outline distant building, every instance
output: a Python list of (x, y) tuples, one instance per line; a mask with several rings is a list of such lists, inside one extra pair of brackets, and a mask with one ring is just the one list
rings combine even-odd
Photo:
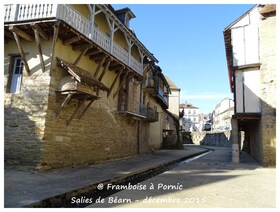
[(199, 115), (199, 131), (211, 131), (212, 127), (212, 115), (211, 113), (207, 114), (201, 113)]
[(226, 98), (217, 104), (213, 112), (213, 123), (212, 130), (220, 131), (224, 131), (231, 130), (231, 118), (234, 113), (234, 102), (232, 99)]
[(179, 117), (179, 109), (178, 109), (180, 102), (180, 90), (182, 89), (178, 88), (165, 74), (165, 78), (169, 85), (169, 86), (171, 93), (170, 95), (169, 93), (169, 100), (168, 111), (172, 113), (174, 115), (178, 117)]
[(180, 104), (179, 107), (180, 113), (184, 114), (180, 120), (181, 130), (184, 131), (190, 132), (195, 131), (199, 131), (199, 108), (192, 105), (193, 104), (186, 103), (182, 103), (184, 104)]

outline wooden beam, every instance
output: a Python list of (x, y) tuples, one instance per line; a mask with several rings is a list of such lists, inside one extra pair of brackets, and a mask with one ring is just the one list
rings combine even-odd
[[(121, 87), (121, 82), (120, 82), (118, 87), (117, 90), (113, 96), (113, 98), (115, 98), (119, 91)], [(127, 71), (124, 76), (123, 79), (124, 80), (125, 80), (129, 73), (129, 71)]]
[(49, 40), (49, 36), (43, 31), (45, 30), (42, 30), (40, 26), (38, 24), (32, 23), (30, 24), (33, 29), (36, 28), (40, 36), (45, 40)]
[(115, 65), (110, 67), (109, 70), (114, 71), (118, 70), (124, 67), (122, 64), (117, 64)]
[(89, 43), (85, 43), (83, 44), (82, 44), (75, 46), (72, 47), (73, 51), (80, 51), (84, 49), (90, 45)]
[(91, 47), (90, 45), (84, 49), (78, 57), (73, 64), (74, 65), (76, 65), (80, 60), (86, 53)]
[(98, 62), (102, 60), (104, 56), (108, 56), (107, 55), (101, 52), (99, 54), (92, 56), (90, 56), (90, 60), (91, 59), (95, 61)]
[(94, 74), (94, 77), (98, 77), (97, 76), (100, 70), (103, 65), (103, 64), (105, 61), (107, 57), (108, 56), (103, 56), (103, 57), (96, 70)]
[(41, 46), (39, 33), (37, 27), (34, 26), (36, 25), (31, 25), (34, 31), (35, 39), (36, 43), (39, 53), (39, 57), (41, 65), (42, 71), (45, 72), (45, 66), (43, 57), (42, 53), (42, 49)]
[(85, 101), (87, 99), (82, 99), (84, 100), (79, 100), (78, 106), (77, 107), (74, 112), (69, 119), (66, 124), (66, 126), (68, 126), (74, 117), (78, 110)]
[(57, 64), (54, 62), (55, 56), (54, 58), (55, 54), (55, 49), (56, 43), (58, 36), (60, 21), (58, 21), (54, 24), (53, 28), (54, 27), (53, 39), (52, 43), (51, 56), (51, 70), (53, 66), (53, 64)]
[(29, 76), (30, 74), (30, 70), (25, 56), (22, 46), (20, 42), (20, 40), (17, 34), (13, 31), (12, 32), (16, 41), (16, 43), (18, 47), (19, 52), (24, 63), (25, 68), (28, 74)]
[(63, 40), (63, 45), (66, 45), (71, 44), (80, 40), (80, 36), (75, 36), (73, 37), (68, 39), (64, 41)]
[(111, 58), (110, 58), (107, 63), (102, 72), (98, 79), (100, 81), (101, 81), (106, 71), (110, 65), (110, 64), (112, 60)]
[(91, 105), (97, 98), (92, 98), (90, 102), (88, 104), (84, 109), (78, 118), (79, 119), (81, 119), (84, 114)]
[(123, 69), (121, 69), (115, 78), (108, 92), (107, 93), (107, 97), (109, 97), (111, 92), (112, 92), (112, 91), (117, 80), (123, 71), (124, 70), (124, 66)]
[(88, 51), (86, 54), (86, 56), (91, 56), (92, 55), (99, 54), (101, 51), (98, 49), (94, 49), (96, 50)]
[(73, 93), (69, 93), (61, 105), (60, 108), (56, 111), (55, 116), (56, 117), (57, 117), (63, 108), (70, 100), (74, 94)]
[(33, 41), (34, 39), (33, 37), (21, 30), (16, 27), (16, 26), (13, 25), (9, 27), (9, 31), (10, 30), (14, 33), (15, 33), (19, 36), (28, 41)]

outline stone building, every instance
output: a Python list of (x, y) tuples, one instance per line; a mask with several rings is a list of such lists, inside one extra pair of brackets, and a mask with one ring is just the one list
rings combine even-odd
[[(145, 74), (144, 99), (148, 106), (148, 112), (152, 118), (155, 110), (156, 112), (157, 122), (152, 120), (149, 126), (148, 125), (145, 135), (148, 137), (145, 140), (149, 143), (152, 149), (157, 149), (164, 146), (169, 148), (174, 147), (180, 142), (179, 125), (179, 117), (174, 114), (168, 110), (170, 103), (169, 97), (172, 91), (170, 86), (173, 86), (170, 81), (167, 80), (160, 67), (153, 64), (147, 71)], [(149, 112), (149, 108), (154, 109)]]
[(242, 130), (245, 134), (244, 148), (264, 166), (276, 165), (276, 5), (255, 5), (255, 6), (235, 21), (225, 28), (224, 34), (226, 54), (231, 91), (234, 93), (235, 113), (232, 122), (233, 150), (233, 161), (239, 162), (240, 136)]
[(153, 69), (153, 64), (159, 62), (137, 38), (135, 34), (129, 27), (129, 21), (136, 17), (129, 8), (115, 10), (111, 5), (79, 4), (70, 5), (38, 4), (9, 4), (4, 6), (5, 11), (4, 20), (4, 34), (5, 38), (4, 49), (4, 106), (5, 166), (21, 169), (33, 169), (44, 171), (60, 168), (86, 165), (108, 160), (132, 156), (142, 152), (155, 150), (162, 147), (163, 131), (166, 127), (165, 116), (166, 105), (156, 102), (160, 97), (164, 101), (168, 101), (168, 87), (164, 84), (163, 89), (157, 89), (159, 96), (147, 97), (144, 91), (144, 80), (149, 69)]
[(170, 80), (169, 77), (165, 75), (166, 80), (169, 85), (170, 89), (169, 99), (168, 110), (171, 113), (178, 117), (179, 117), (179, 111), (180, 97), (180, 93), (181, 89), (177, 87), (175, 83)]
[(180, 120), (181, 130), (185, 132), (188, 132), (199, 131), (199, 108), (191, 104), (187, 103), (183, 103), (179, 105), (180, 114), (181, 113), (183, 113), (183, 117)]
[(234, 102), (233, 100), (229, 98), (225, 98), (217, 104), (213, 112), (212, 118), (213, 118), (212, 122), (213, 122), (212, 126), (212, 130), (219, 131), (227, 131), (231, 130), (231, 118), (233, 114), (234, 116)]

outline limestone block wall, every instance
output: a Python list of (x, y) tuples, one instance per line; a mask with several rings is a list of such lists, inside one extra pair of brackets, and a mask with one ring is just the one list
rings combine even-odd
[(63, 101), (54, 96), (49, 98), (48, 113), (47, 112), (44, 145), (40, 170), (45, 170), (65, 167), (87, 165), (103, 161), (126, 157), (134, 155), (138, 153), (138, 133), (137, 129), (138, 125), (138, 121), (121, 116), (116, 113), (116, 102), (110, 99), (106, 99), (106, 94), (99, 100), (93, 103), (86, 113), (80, 120), (75, 116), (71, 123), (66, 127), (66, 122), (74, 111), (78, 101), (73, 101), (60, 113), (58, 117), (55, 117), (55, 112), (59, 104)]
[[(60, 80), (69, 73), (54, 64), (52, 69), (50, 70), (51, 41), (42, 41), (42, 48), (46, 69), (44, 73), (42, 72), (35, 42), (26, 42), (22, 41), (22, 46), (27, 56), (26, 56), (31, 72), (29, 77), (25, 72), (23, 77), (21, 90), (18, 94), (5, 93), (4, 96), (5, 127), (4, 125), (5, 145), (5, 166), (20, 169), (37, 169), (41, 171), (67, 167), (81, 166), (96, 163), (101, 161), (110, 160), (132, 156), (139, 152), (139, 121), (132, 118), (125, 117), (117, 113), (117, 105), (118, 97), (113, 98), (113, 94), (117, 91), (118, 81), (108, 99), (106, 92), (100, 92), (101, 98), (93, 103), (81, 119), (76, 115), (70, 124), (66, 126), (67, 121), (73, 113), (78, 103), (77, 99), (70, 102), (61, 112), (58, 117), (55, 117), (55, 113), (63, 101), (65, 97), (59, 96), (56, 92)], [(80, 52), (74, 52), (70, 45), (62, 45), (62, 41), (58, 40), (56, 46), (55, 55), (72, 63), (79, 56)], [(5, 46), (4, 76), (5, 90), (7, 89), (10, 55), (18, 54), (18, 49), (15, 43), (11, 41)], [(88, 57), (83, 57), (79, 63), (78, 66), (84, 69), (94, 72), (98, 64), (88, 59)], [(104, 76), (102, 82), (110, 87), (112, 82), (116, 75), (115, 72), (107, 71)]]
[[(42, 157), (40, 167), (41, 171), (66, 167), (71, 167), (87, 165), (104, 161), (133, 156), (139, 152), (139, 127), (140, 123), (138, 120), (118, 114), (117, 110), (118, 100), (118, 95), (113, 99), (113, 94), (117, 91), (119, 80), (116, 84), (109, 97), (107, 97), (107, 92), (100, 91), (100, 99), (93, 102), (81, 119), (78, 119), (79, 115), (88, 102), (84, 103), (78, 112), (67, 127), (66, 122), (74, 112), (78, 104), (78, 100), (73, 99), (65, 106), (57, 117), (54, 115), (64, 100), (66, 96), (59, 96), (56, 92), (60, 80), (68, 73), (59, 66), (54, 66), (52, 70), (52, 76), (50, 84), (48, 107), (46, 118), (44, 140), (44, 147), (42, 151)], [(59, 39), (56, 50), (56, 56), (72, 63), (79, 56), (79, 52), (73, 52), (71, 47), (63, 45)], [(98, 64), (88, 59), (88, 57), (84, 57), (77, 65), (93, 74)], [(116, 75), (115, 72), (107, 70), (101, 82), (110, 87)], [(65, 54), (65, 52), (72, 52), (71, 54)]]
[(36, 169), (41, 159), (41, 153), (43, 148), (43, 144), (42, 140), (44, 136), (45, 124), (45, 118), (48, 107), (48, 100), (50, 77), (50, 59), (48, 55), (50, 55), (50, 49), (47, 42), (42, 42), (42, 46), (44, 47), (44, 57), (46, 64), (46, 71), (43, 73), (38, 62), (36, 47), (35, 47), (26, 42), (22, 42), (22, 46), (26, 54), (26, 58), (31, 72), (29, 76), (24, 68), (23, 73), (21, 89), (19, 93), (9, 93), (8, 83), (9, 73), (9, 69), (11, 69), (11, 57), (18, 54), (17, 46), (12, 41), (4, 45), (5, 50), (4, 55), (4, 90), (6, 91), (4, 94), (4, 153), (5, 167), (11, 167), (19, 169)]
[(261, 126), (261, 134), (262, 140), (263, 152), (259, 159), (264, 166), (272, 165), (273, 167), (276, 163), (276, 16), (271, 16), (265, 18), (260, 21), (259, 34), (260, 32), (260, 63), (261, 61), (260, 73), (261, 73), (260, 77), (261, 108), (262, 113)]
[(193, 143), (197, 145), (215, 146), (226, 147), (231, 147), (232, 143), (231, 139), (231, 135), (230, 131), (220, 132), (209, 132), (203, 131), (205, 132), (192, 132), (191, 135)]

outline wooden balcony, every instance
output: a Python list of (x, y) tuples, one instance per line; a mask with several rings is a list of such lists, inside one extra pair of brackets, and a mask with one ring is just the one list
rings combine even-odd
[(65, 4), (5, 4), (4, 7), (4, 20), (5, 24), (13, 23), (17, 22), (27, 22), (43, 20), (51, 20), (53, 19), (62, 20), (84, 36), (91, 40), (107, 52), (109, 53), (136, 72), (142, 76), (143, 74), (143, 64), (138, 61), (131, 55), (125, 50), (116, 43), (111, 41), (110, 37), (98, 29), (94, 27), (92, 23), (83, 16), (80, 13), (70, 6)]

